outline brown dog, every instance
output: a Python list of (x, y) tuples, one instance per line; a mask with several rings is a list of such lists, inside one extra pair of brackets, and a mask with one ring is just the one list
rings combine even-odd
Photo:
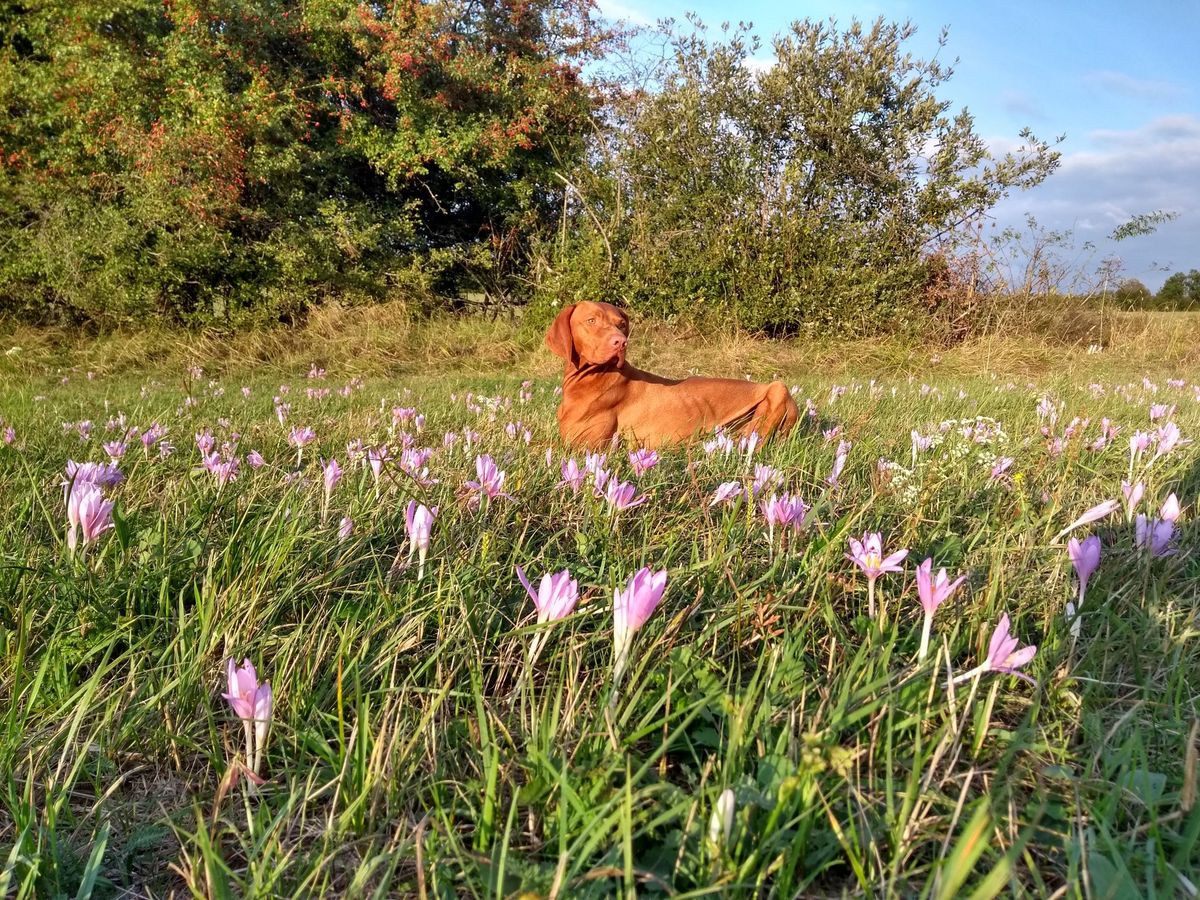
[(740, 380), (696, 377), (674, 380), (641, 371), (625, 362), (630, 322), (624, 312), (609, 303), (583, 302), (562, 309), (546, 334), (546, 345), (565, 362), (563, 390), (558, 416), (562, 438), (568, 444), (591, 448), (603, 446), (618, 434), (648, 448), (686, 441), (720, 426), (746, 433), (756, 432), (765, 439), (775, 432), (786, 434), (798, 420), (798, 408), (783, 383), (759, 384)]

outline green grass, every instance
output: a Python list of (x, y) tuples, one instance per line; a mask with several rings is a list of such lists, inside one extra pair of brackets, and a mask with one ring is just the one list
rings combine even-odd
[[(149, 895), (510, 897), (705, 896), (1190, 896), (1200, 878), (1200, 806), (1196, 800), (1200, 665), (1200, 566), (1196, 551), (1197, 447), (1187, 446), (1143, 468), (1149, 513), (1173, 490), (1184, 505), (1176, 555), (1156, 560), (1136, 551), (1123, 512), (1089, 528), (1105, 545), (1074, 647), (1062, 612), (1075, 587), (1059, 530), (1091, 505), (1120, 494), (1132, 430), (1149, 427), (1148, 404), (1171, 403), (1184, 436), (1200, 436), (1200, 400), (1159, 373), (1120, 388), (1103, 371), (1038, 382), (931, 374), (932, 392), (918, 380), (853, 381), (831, 402), (831, 381), (809, 375), (795, 381), (820, 416), (756, 455), (815, 507), (812, 527), (771, 549), (758, 511), (707, 506), (717, 484), (747, 475), (747, 459), (676, 450), (637, 482), (650, 501), (613, 519), (601, 499), (561, 490), (552, 380), (537, 380), (530, 403), (518, 400), (520, 378), (371, 379), (349, 397), (308, 400), (305, 387), (345, 384), (292, 377), (290, 424), (311, 424), (319, 438), (303, 455), (304, 484), (283, 486), (297, 459), (271, 406), (281, 379), (215, 373), (192, 383), (182, 371), (161, 368), (141, 377), (11, 376), (0, 388), (0, 416), (17, 430), (17, 444), (0, 448), (0, 774), (0, 895), (24, 897)], [(122, 412), (128, 425), (165, 424), (177, 452), (160, 462), (131, 440), (115, 498), (120, 525), (74, 559), (66, 552), (62, 474), (68, 459), (102, 461), (107, 421)], [(368, 469), (349, 468), (323, 517), (318, 457), (347, 461), (346, 442), (398, 443), (391, 407), (417, 407), (428, 419), (415, 444), (433, 446), (428, 488), (387, 467), (377, 492)], [(250, 657), (275, 691), (275, 714), (260, 788), (225, 780), (242, 747), (242, 728), (221, 695), (226, 658)], [(611, 685), (613, 589), (644, 565), (669, 570), (666, 598), (638, 635), (619, 693)], [(538, 629), (513, 565), (535, 577), (569, 567), (584, 596), (574, 615), (554, 625), (534, 669), (526, 671), (526, 648)], [(948, 677), (976, 665), (1003, 610), (1023, 642), (1038, 644), (1031, 684), (997, 673), (947, 689)], [(880, 580), (881, 617), (866, 618), (866, 584), (844, 557), (848, 537), (881, 529), (887, 546), (911, 548), (905, 573)], [(968, 581), (936, 614), (929, 660), (915, 663), (921, 620), (911, 572), (925, 556)], [(223, 489), (200, 467), (193, 435), (206, 427), (268, 460)], [(981, 415), (1001, 421), (1006, 442), (972, 447), (951, 437), (912, 463), (910, 431)], [(440, 508), (424, 579), (391, 563), (406, 554), (402, 509), (411, 497)], [(479, 451), (495, 456), (512, 497), (469, 510), (461, 497)], [(1056, 434), (1076, 415), (1092, 423), (1057, 456), (1048, 452), (1035, 409), (1043, 395), (1063, 403)], [(715, 801), (727, 787), (737, 796), (731, 841), (719, 847), (707, 838)], [(836, 445), (820, 432), (837, 424), (854, 444), (839, 488), (825, 487)], [(1107, 415), (1123, 430), (1108, 450), (1086, 450)], [(469, 412), (465, 393), (511, 399), (511, 409)], [(478, 430), (477, 447), (442, 449), (443, 431)], [(988, 482), (992, 455), (1014, 456), (1010, 484)], [(881, 456), (914, 470), (889, 482), (876, 469)], [(533, 431), (529, 446), (504, 432), (518, 418)], [(84, 418), (95, 424), (87, 442), (61, 426)], [(608, 460), (618, 478), (634, 478), (622, 450)], [(356, 531), (339, 543), (337, 521), (348, 514)]]

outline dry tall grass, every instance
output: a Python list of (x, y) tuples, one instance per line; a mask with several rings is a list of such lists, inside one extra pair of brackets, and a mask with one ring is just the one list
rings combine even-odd
[[(92, 336), (77, 332), (0, 324), (0, 373), (31, 375), (58, 368), (88, 370), (107, 375), (180, 369), (197, 362), (212, 370), (293, 372), (314, 363), (346, 373), (377, 376), (407, 374), (504, 374), (549, 377), (557, 373), (559, 364), (542, 346), (539, 333), (519, 321), (447, 316), (415, 321), (403, 303), (349, 308), (330, 306), (317, 310), (303, 326), (233, 334), (180, 332), (157, 329)], [(738, 330), (707, 331), (686, 323), (635, 321), (630, 360), (640, 367), (675, 376), (702, 373), (720, 376), (766, 378), (775, 375), (921, 376), (935, 366), (943, 373), (1031, 376), (1072, 373), (1103, 361), (1106, 370), (1136, 374), (1146, 371), (1187, 372), (1200, 368), (1200, 313), (1114, 313), (1100, 360), (1081, 343), (1064, 342), (1045, 332), (979, 336), (949, 348), (924, 345), (907, 336), (847, 341), (832, 333), (822, 340), (765, 340)]]

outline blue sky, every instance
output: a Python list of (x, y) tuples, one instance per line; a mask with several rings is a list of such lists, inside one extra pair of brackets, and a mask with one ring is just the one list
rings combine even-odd
[[(742, 0), (737, 4), (697, 0), (597, 0), (603, 14), (641, 25), (694, 10), (711, 27), (733, 18), (752, 23), (764, 42), (763, 59), (769, 59), (769, 38), (796, 19), (872, 20), (881, 15), (892, 20), (911, 20), (919, 29), (908, 48), (923, 59), (935, 54), (941, 26), (949, 26), (949, 41), (937, 58), (947, 62), (958, 59), (953, 77), (939, 95), (974, 114), (978, 131), (998, 151), (1013, 146), (1021, 127), (1028, 126), (1043, 139), (1064, 135), (1062, 167), (1040, 186), (1012, 196), (994, 210), (997, 226), (1019, 225), (1030, 212), (1047, 228), (1073, 229), (1077, 245), (1093, 242), (1097, 250), (1070, 258), (1093, 272), (1103, 256), (1113, 252), (1123, 260), (1125, 273), (1156, 289), (1170, 271), (1200, 267), (1200, 2), (1025, 2), (985, 3), (933, 0), (774, 3), (769, 0)], [(1130, 216), (1160, 208), (1180, 215), (1150, 236), (1113, 243), (1106, 236)]]

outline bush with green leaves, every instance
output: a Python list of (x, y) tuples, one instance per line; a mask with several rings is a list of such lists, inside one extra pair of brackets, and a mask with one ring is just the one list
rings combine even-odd
[(83, 0), (0, 7), (0, 282), (0, 312), (111, 324), (157, 319), (189, 323), (229, 319), (290, 320), (324, 297), (379, 298), (392, 291), (450, 293), (475, 279), (501, 284), (523, 259), (523, 240), (551, 213), (551, 171), (578, 154), (592, 105), (579, 71), (603, 37), (583, 0), (541, 0), (487, 4), (265, 0)]
[(669, 316), (701, 312), (766, 331), (838, 329), (857, 333), (891, 328), (915, 311), (928, 278), (928, 249), (983, 213), (1012, 190), (1036, 185), (1055, 169), (1059, 154), (1025, 130), (1021, 149), (1000, 157), (992, 155), (966, 110), (956, 112), (937, 94), (952, 72), (940, 62), (915, 59), (904, 47), (915, 31), (911, 25), (854, 22), (842, 31), (834, 23), (797, 22), (771, 42), (771, 63), (760, 64), (760, 44), (742, 27), (711, 35), (693, 19), (687, 29), (668, 25), (662, 33), (668, 51), (656, 68), (625, 77), (585, 165), (571, 175), (573, 206), (556, 243), (546, 245), (550, 275), (542, 284), (547, 297), (604, 291), (650, 313)]

